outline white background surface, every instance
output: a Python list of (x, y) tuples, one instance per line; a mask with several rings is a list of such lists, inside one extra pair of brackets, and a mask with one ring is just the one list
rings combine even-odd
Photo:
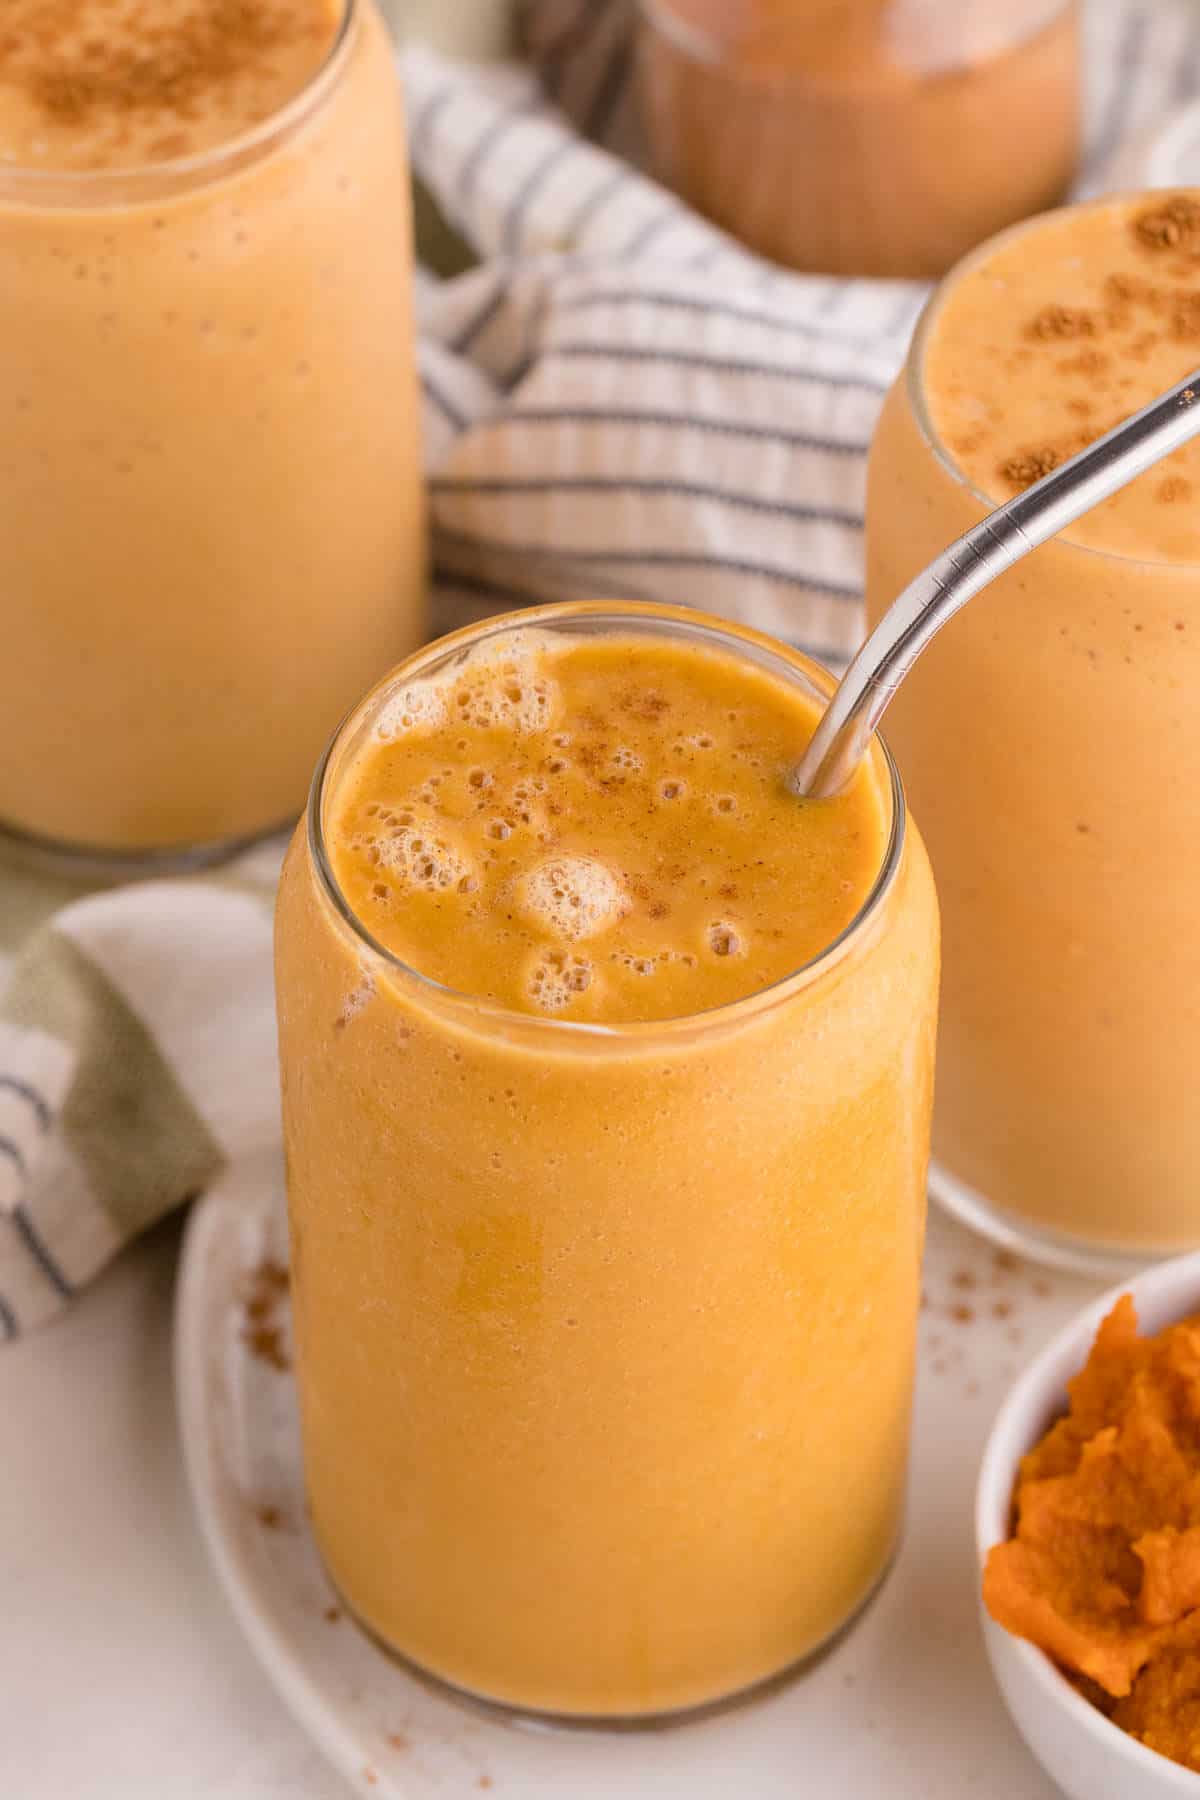
[[(277, 1800), (342, 1800), (350, 1790), (307, 1744), (246, 1649), (204, 1559), (185, 1489), (175, 1427), (170, 1344), (172, 1290), (179, 1229), (172, 1223), (135, 1248), (58, 1325), (0, 1352), (0, 1790), (5, 1800)], [(853, 1687), (857, 1752), (807, 1730), (797, 1747), (796, 1794), (854, 1800), (885, 1792), (899, 1800), (1053, 1800), (1054, 1792), (1016, 1739), (986, 1670), (976, 1619), (970, 1501), (980, 1450), (997, 1402), (1019, 1365), (1096, 1289), (1026, 1267), (997, 1270), (990, 1251), (939, 1219), (931, 1232), (912, 1499), (905, 1551), (869, 1618), (809, 1678), (826, 1692)], [(886, 1790), (850, 1774), (882, 1761), (891, 1772)]]
[(191, 1515), (176, 1438), (171, 1359), (171, 1304), (179, 1228), (171, 1223), (128, 1254), (60, 1322), (0, 1352), (0, 1797), (9, 1800), (339, 1800), (348, 1791), (295, 1727), (248, 1652), (208, 1569)]

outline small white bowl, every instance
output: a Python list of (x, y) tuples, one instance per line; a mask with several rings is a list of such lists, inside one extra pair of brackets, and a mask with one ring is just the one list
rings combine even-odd
[[(1070, 1800), (1200, 1800), (1200, 1775), (1150, 1750), (1111, 1723), (1079, 1694), (1041, 1650), (1007, 1633), (980, 1606), (985, 1640), (994, 1675), (1013, 1719), (1033, 1754)], [(1011, 1503), (1020, 1460), (1068, 1406), (1067, 1381), (1080, 1370), (1090, 1350), (1099, 1324), (1122, 1293), (1133, 1292), (1142, 1332), (1153, 1333), (1200, 1310), (1200, 1255), (1199, 1251), (1162, 1263), (1116, 1286), (1077, 1316), (1031, 1364), (1009, 1393), (992, 1428), (982, 1462), (976, 1497), (976, 1536), (980, 1579), (988, 1551), (1010, 1535)]]

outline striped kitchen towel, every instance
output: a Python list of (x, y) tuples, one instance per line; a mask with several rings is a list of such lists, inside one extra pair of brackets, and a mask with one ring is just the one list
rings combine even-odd
[[(636, 0), (524, 0), (524, 30), (535, 66), (470, 71), (417, 51), (405, 59), (414, 162), (442, 210), (483, 259), (478, 270), (428, 290), (423, 317), (436, 556), (455, 620), (542, 595), (619, 592), (710, 607), (785, 638), (839, 666), (860, 636), (866, 450), (884, 391), (900, 366), (927, 291), (919, 284), (798, 276), (765, 264), (688, 209), (641, 171), (630, 31)], [(1195, 0), (1094, 0), (1087, 8), (1087, 147), (1080, 193), (1101, 191), (1121, 174), (1131, 146), (1200, 89), (1200, 9)]]
[[(642, 172), (631, 80), (631, 0), (527, 0), (522, 9), (531, 61), (484, 70), (413, 50), (404, 59), (414, 166), (479, 261), (454, 281), (420, 278), (421, 357), (434, 534), (436, 622), (441, 629), (538, 598), (605, 593), (687, 602), (748, 621), (841, 665), (860, 635), (865, 456), (874, 421), (926, 295), (918, 285), (793, 276), (762, 263), (686, 209)], [(278, 1138), (269, 918), (280, 847), (271, 845), (214, 878), (148, 882), (92, 895), (0, 864), (0, 1071), (0, 1339), (49, 1318), (144, 1226), (253, 1158), (274, 1162)], [(1093, 0), (1089, 10), (1088, 158), (1083, 189), (1095, 192), (1131, 141), (1200, 89), (1200, 17), (1194, 0)]]

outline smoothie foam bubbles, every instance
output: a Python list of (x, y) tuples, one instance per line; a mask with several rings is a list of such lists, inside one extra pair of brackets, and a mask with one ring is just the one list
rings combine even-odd
[(516, 1009), (590, 1024), (673, 1017), (746, 996), (800, 968), (854, 916), (881, 858), (883, 825), (877, 794), (865, 778), (833, 802), (805, 805), (790, 793), (787, 775), (813, 727), (815, 706), (808, 696), (753, 669), (741, 678), (735, 706), (722, 689), (728, 663), (716, 652), (677, 653), (669, 640), (591, 645), (531, 632), (503, 634), (429, 675), (384, 689), (335, 790), (330, 817), (332, 860), (347, 901), (379, 943), (444, 986)]

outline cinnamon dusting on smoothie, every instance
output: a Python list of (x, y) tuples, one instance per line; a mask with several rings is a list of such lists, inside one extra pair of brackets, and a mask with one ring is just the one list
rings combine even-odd
[(1093, 316), (1084, 309), (1066, 307), (1060, 304), (1052, 304), (1037, 314), (1029, 325), (1029, 335), (1035, 339), (1069, 338), (1092, 335), (1095, 329)]
[(1018, 488), (1024, 488), (1031, 485), (1055, 468), (1062, 459), (1061, 453), (1052, 447), (1046, 447), (1039, 450), (1027, 451), (1011, 457), (1001, 465), (1001, 472), (1005, 479)]
[(341, 0), (6, 0), (0, 38), (0, 163), (61, 168), (137, 165), (202, 150), (264, 120), (302, 90), (320, 66), (333, 41), (343, 11)]
[(1190, 499), (1193, 492), (1192, 483), (1180, 477), (1168, 477), (1160, 483), (1156, 491), (1158, 499), (1165, 504), (1175, 504), (1184, 502)]
[(1141, 244), (1152, 251), (1177, 250), (1187, 255), (1200, 257), (1200, 200), (1189, 194), (1174, 194), (1161, 205), (1144, 210), (1133, 222), (1134, 233)]
[(1170, 322), (1172, 334), (1177, 341), (1193, 342), (1200, 337), (1200, 292), (1192, 292), (1178, 298), (1173, 309)]
[[(935, 430), (971, 483), (998, 500), (1024, 489), (1092, 443), (1189, 372), (1200, 357), (1200, 191), (1100, 203), (1043, 221), (1035, 240), (1020, 232), (982, 255), (939, 304), (924, 354), (924, 382)], [(1200, 561), (1200, 516), (1180, 503), (1200, 476), (1200, 448), (1190, 444), (1173, 453), (1157, 476), (1143, 476), (1069, 528), (1069, 537), (1092, 547), (1155, 561)]]

